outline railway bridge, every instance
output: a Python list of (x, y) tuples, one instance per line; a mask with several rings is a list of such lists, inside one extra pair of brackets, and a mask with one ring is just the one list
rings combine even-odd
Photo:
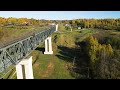
[[(34, 79), (33, 73), (32, 62), (32, 56), (28, 56), (32, 51), (33, 50), (37, 48), (41, 43), (45, 42), (45, 49), (44, 54), (53, 54), (52, 47), (51, 35), (58, 30), (58, 24), (54, 25), (50, 25), (46, 30), (42, 30), (31, 35), (25, 37), (19, 40), (12, 42), (8, 44), (6, 44), (0, 45), (0, 73), (5, 72), (3, 71), (7, 68), (10, 68), (11, 65), (15, 66), (16, 69), (17, 79)], [(23, 71), (23, 67), (24, 65), (24, 69)]]

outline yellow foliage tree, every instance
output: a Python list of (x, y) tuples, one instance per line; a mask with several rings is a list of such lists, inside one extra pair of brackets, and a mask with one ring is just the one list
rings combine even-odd
[(91, 35), (90, 37), (89, 35), (89, 39), (88, 37), (86, 41), (87, 43), (87, 48), (86, 46), (87, 50), (86, 50), (89, 57), (89, 65), (93, 75), (95, 75), (95, 72), (97, 65), (96, 63), (101, 60), (105, 61), (108, 60), (109, 60), (109, 59), (113, 53), (113, 50), (110, 44), (106, 45), (104, 44), (102, 45), (98, 43), (98, 40)]

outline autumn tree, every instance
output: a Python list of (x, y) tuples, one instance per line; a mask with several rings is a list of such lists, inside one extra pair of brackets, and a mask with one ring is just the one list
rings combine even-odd
[[(105, 44), (101, 45), (102, 44), (98, 43), (98, 40), (91, 35), (92, 36), (89, 36), (86, 40), (86, 46), (87, 44), (86, 51), (89, 58), (88, 61), (89, 61), (88, 64), (89, 62), (90, 74), (91, 78), (100, 77), (105, 78), (107, 74), (109, 77), (109, 71), (110, 73), (108, 66), (109, 68), (110, 63), (109, 62), (111, 59), (113, 55), (113, 50), (110, 44), (106, 45)], [(102, 72), (103, 76), (101, 74)]]
[(66, 20), (63, 22), (67, 23), (71, 23), (74, 28), (77, 27), (81, 26), (83, 28), (95, 28), (99, 29), (112, 30), (112, 29), (116, 30), (120, 30), (120, 19), (113, 19), (107, 18), (109, 19), (81, 19), (67, 20), (66, 22)]
[(95, 67), (97, 59), (98, 60), (96, 55), (98, 48), (99, 43), (98, 42), (96, 38), (95, 38), (91, 35), (87, 38), (86, 43), (87, 47), (86, 45), (86, 51), (89, 58), (89, 65), (91, 73), (91, 77), (95, 76), (94, 75)]

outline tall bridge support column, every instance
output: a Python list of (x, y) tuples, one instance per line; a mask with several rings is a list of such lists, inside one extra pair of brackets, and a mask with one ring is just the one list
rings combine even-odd
[[(33, 75), (32, 62), (32, 56), (28, 57), (27, 59), (23, 59), (21, 62), (16, 65), (17, 79), (34, 79)], [(24, 70), (23, 68), (24, 65)]]
[(51, 37), (48, 37), (45, 41), (45, 50), (44, 54), (53, 54), (52, 48), (52, 44)]
[(58, 30), (58, 23), (56, 26), (56, 31), (55, 32), (59, 31)]

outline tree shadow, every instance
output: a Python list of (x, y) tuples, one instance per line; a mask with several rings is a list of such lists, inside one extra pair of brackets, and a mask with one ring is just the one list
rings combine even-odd
[(56, 56), (60, 59), (65, 61), (69, 61), (68, 62), (72, 60), (70, 57), (59, 55), (54, 55)]
[(73, 48), (69, 48), (64, 46), (58, 46), (59, 51), (60, 49), (59, 54), (61, 55), (56, 55), (57, 57), (68, 62), (72, 62), (73, 58), (74, 58), (75, 52)]
[(37, 47), (38, 48), (34, 49), (42, 52), (42, 54), (44, 54), (45, 48), (41, 47)]
[[(67, 70), (69, 70), (71, 75), (76, 78), (82, 78), (80, 79), (85, 78), (89, 77), (88, 76), (88, 70), (87, 66), (88, 68), (88, 63), (87, 56), (84, 52), (84, 48), (82, 48), (86, 45), (85, 44), (84, 42), (76, 42), (75, 44), (78, 46), (74, 48), (72, 48), (64, 46), (58, 46), (59, 51), (60, 50), (56, 56), (62, 60), (67, 61), (65, 62), (70, 62), (72, 64), (72, 68), (71, 66), (67, 68), (69, 69)], [(75, 74), (76, 72), (77, 74), (78, 75)]]
[(32, 64), (33, 65), (36, 63), (39, 57), (38, 55)]

